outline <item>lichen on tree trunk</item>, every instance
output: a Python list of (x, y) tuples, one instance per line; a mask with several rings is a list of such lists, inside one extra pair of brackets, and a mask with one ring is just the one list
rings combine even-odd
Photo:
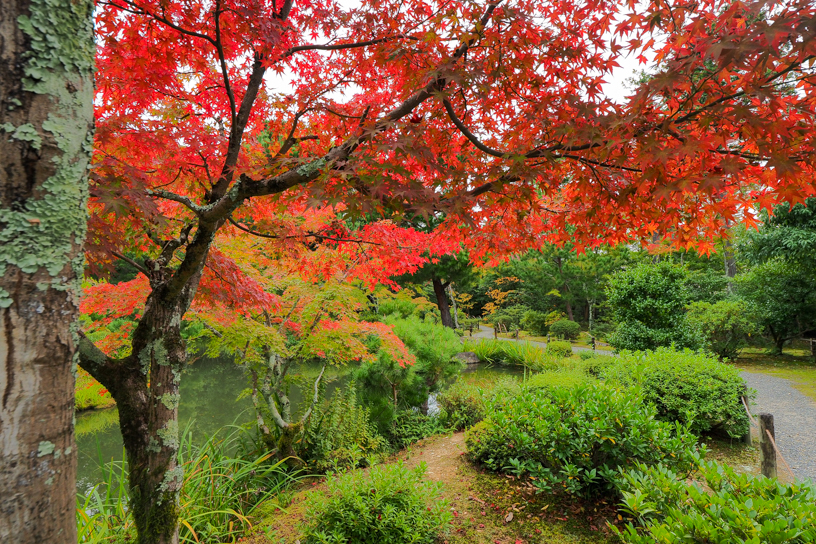
[(0, 4), (0, 209), (0, 413), (0, 542), (65, 544), (76, 544), (76, 453), (73, 433), (75, 325), (83, 260), (82, 250), (87, 222), (88, 169), (93, 133), (93, 86), (94, 46), (92, 28), (93, 2), (86, 0), (9, 0)]

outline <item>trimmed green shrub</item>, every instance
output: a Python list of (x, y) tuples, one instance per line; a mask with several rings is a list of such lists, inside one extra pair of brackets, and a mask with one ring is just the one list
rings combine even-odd
[(579, 337), (581, 330), (580, 326), (577, 322), (563, 319), (552, 324), (549, 328), (549, 333), (563, 340), (574, 340)]
[(533, 333), (533, 334), (542, 336), (547, 334), (549, 327), (547, 320), (548, 315), (546, 313), (533, 310), (529, 310), (522, 316), (521, 325), (524, 330)]
[(307, 526), (303, 544), (433, 544), (445, 530), (452, 519), (447, 500), (441, 497), (441, 484), (422, 480), (426, 469), (424, 464), (412, 469), (407, 468), (400, 464), (374, 467), (368, 473), (354, 472), (332, 477), (327, 481), (328, 495), (317, 493), (311, 494), (306, 505)]
[(584, 361), (585, 360), (591, 359), (595, 357), (595, 354), (591, 351), (580, 351), (578, 354), (580, 360)]
[(782, 484), (777, 480), (736, 473), (730, 467), (712, 462), (700, 464), (700, 483), (684, 481), (684, 477), (661, 465), (653, 466), (639, 465), (636, 469), (623, 473), (618, 485), (623, 496), (622, 509), (636, 519), (641, 528), (630, 523), (623, 530), (613, 529), (623, 542), (630, 544), (651, 544), (657, 542), (669, 544), (745, 543), (760, 544), (795, 543), (816, 543), (816, 489), (809, 483)]
[(436, 398), (442, 413), (442, 419), (448, 427), (457, 430), (462, 430), (476, 424), (484, 418), (485, 408), (482, 390), (476, 386), (459, 381), (448, 388), (440, 392)]
[(535, 374), (528, 379), (524, 385), (529, 388), (536, 389), (551, 389), (557, 387), (563, 387), (572, 388), (596, 382), (596, 380), (588, 375), (581, 368), (572, 368), (558, 371), (547, 371)]
[(699, 348), (700, 339), (686, 322), (684, 307), (690, 300), (689, 290), (686, 285), (687, 272), (685, 268), (668, 262), (662, 262), (657, 264), (643, 263), (633, 268), (616, 273), (611, 277), (606, 290), (609, 305), (619, 325), (616, 331), (607, 337), (609, 342), (616, 350), (645, 350), (673, 344), (681, 348)]
[(488, 322), (497, 325), (502, 324), (508, 331), (512, 331), (513, 329), (520, 328), (522, 319), (525, 313), (530, 309), (522, 305), (514, 305), (504, 308), (498, 309), (487, 317)]
[(602, 385), (586, 385), (573, 388), (555, 388), (544, 390), (525, 388), (516, 397), (493, 400), (489, 405), (486, 419), (466, 433), (466, 442), (470, 458), (492, 470), (509, 472), (519, 476), (532, 476), (534, 485), (543, 491), (557, 490), (579, 495), (603, 494), (608, 495), (616, 493), (614, 485), (619, 469), (633, 466), (637, 462), (654, 463), (663, 462), (681, 471), (691, 470), (694, 466), (696, 438), (684, 426), (657, 421), (654, 407), (644, 403), (641, 395), (631, 390), (618, 390)]
[(691, 430), (698, 434), (713, 430), (722, 430), (735, 439), (742, 436), (749, 430), (749, 423), (740, 397), (747, 394), (745, 383), (737, 369), (718, 361), (716, 357), (688, 350), (676, 351), (670, 348), (659, 348), (653, 352), (624, 352), (602, 370), (601, 376), (607, 380), (616, 382), (624, 386), (638, 386), (642, 389), (645, 399), (656, 406), (660, 418), (666, 421), (677, 421), (689, 425)]
[(704, 302), (694, 302), (688, 306), (687, 319), (691, 327), (695, 329), (703, 339), (705, 349), (717, 355), (722, 359), (731, 359), (737, 356), (742, 348), (747, 346), (749, 336), (762, 332), (747, 303), (740, 299), (726, 299), (714, 303)]
[(552, 341), (547, 344), (546, 350), (547, 354), (554, 357), (563, 358), (570, 357), (572, 354), (572, 347), (569, 342), (561, 341)]

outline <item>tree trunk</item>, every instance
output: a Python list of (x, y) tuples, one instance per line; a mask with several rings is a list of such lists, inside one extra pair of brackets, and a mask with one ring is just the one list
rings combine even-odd
[(569, 319), (569, 320), (574, 321), (573, 311), (572, 306), (569, 300), (565, 298), (566, 309), (567, 315)]
[(8, 0), (0, 3), (0, 253), (0, 423), (0, 542), (23, 544), (76, 544), (76, 452), (73, 429), (75, 328), (83, 259), (82, 250), (87, 220), (87, 174), (93, 134), (93, 82), (94, 44), (92, 34), (93, 3), (87, 0), (57, 0), (47, 3), (35, 0)]
[(179, 385), (182, 371), (186, 362), (186, 350), (180, 331), (181, 318), (188, 307), (201, 273), (175, 297), (169, 296), (164, 287), (158, 284), (148, 297), (144, 314), (133, 336), (133, 354), (125, 359), (115, 360), (108, 358), (85, 338), (80, 347), (81, 365), (108, 389), (118, 406), (120, 425), (129, 467), (130, 506), (136, 526), (138, 544), (178, 544), (179, 493), (183, 482), (183, 468), (176, 463), (180, 443), (178, 423)]
[(458, 317), (458, 310), (454, 291), (453, 293), (453, 288), (451, 282), (448, 285), (447, 291), (450, 296), (451, 301), (453, 309), (452, 315), (454, 328), (457, 329), (459, 328)]
[(441, 320), (444, 327), (454, 328), (453, 320), (451, 316), (450, 309), (445, 290), (448, 284), (443, 283), (440, 279), (434, 277), (432, 280), (433, 286), (437, 301), (437, 304), (441, 314)]
[(730, 240), (725, 239), (723, 249), (725, 274), (727, 279), (727, 290), (729, 294), (733, 294), (733, 279), (736, 275), (736, 263), (732, 244)]

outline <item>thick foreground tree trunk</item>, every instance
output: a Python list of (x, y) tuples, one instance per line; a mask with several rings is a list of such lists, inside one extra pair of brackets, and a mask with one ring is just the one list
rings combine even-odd
[(179, 492), (183, 482), (183, 468), (176, 463), (180, 441), (178, 424), (179, 386), (181, 375), (186, 362), (186, 349), (180, 333), (181, 319), (195, 290), (192, 286), (187, 286), (179, 297), (168, 297), (164, 288), (155, 289), (148, 298), (144, 315), (134, 334), (132, 355), (122, 360), (114, 360), (107, 357), (87, 339), (83, 338), (80, 347), (81, 365), (107, 388), (117, 403), (121, 429), (129, 467), (130, 506), (137, 529), (139, 544), (178, 544)]
[(433, 277), (432, 282), (441, 316), (442, 325), (450, 328), (454, 328), (454, 324), (451, 316), (449, 303), (448, 302), (446, 291), (447, 283), (443, 283), (440, 279)]
[(79, 284), (83, 263), (82, 247), (87, 221), (88, 168), (93, 134), (93, 82), (94, 44), (92, 34), (93, 1), (85, 0), (5, 0), (0, 3), (0, 542), (20, 544), (76, 544), (76, 451), (73, 432), (75, 325), (78, 309)]

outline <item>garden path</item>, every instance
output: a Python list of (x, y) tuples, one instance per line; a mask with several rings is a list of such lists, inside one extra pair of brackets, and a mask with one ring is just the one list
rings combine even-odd
[[(794, 388), (789, 380), (760, 373), (744, 371), (741, 374), (749, 386), (757, 391), (753, 411), (774, 414), (775, 439), (782, 454), (797, 478), (810, 480), (816, 483), (816, 404), (808, 397)], [(787, 471), (780, 461), (778, 471), (780, 475)], [(756, 438), (758, 431), (755, 427), (753, 433)]]

